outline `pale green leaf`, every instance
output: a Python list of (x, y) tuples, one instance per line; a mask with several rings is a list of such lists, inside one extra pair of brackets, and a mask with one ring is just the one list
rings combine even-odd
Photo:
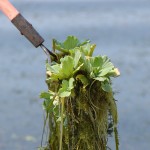
[(74, 87), (73, 82), (74, 84), (74, 78), (70, 78), (69, 81), (65, 80), (62, 81), (62, 85), (60, 86), (63, 86), (59, 89), (59, 93), (58, 91), (60, 97), (67, 97), (71, 95), (71, 91)]
[(61, 62), (61, 69), (60, 73), (63, 74), (64, 74), (64, 78), (68, 78), (69, 77), (73, 74), (74, 66), (74, 61), (72, 57), (71, 56), (67, 56), (65, 57), (60, 60)]
[(56, 64), (51, 66), (50, 65), (48, 66), (47, 64), (47, 71), (49, 71), (57, 74), (58, 72), (59, 74), (60, 68), (61, 70), (60, 65)]
[(111, 92), (112, 90), (111, 84), (107, 82), (102, 82), (101, 85), (102, 89), (107, 92)]
[(102, 66), (103, 70), (105, 68), (112, 68), (110, 69), (114, 68), (114, 66), (110, 61), (110, 59), (106, 56), (102, 56), (103, 60), (103, 65)]
[[(105, 76), (111, 72), (114, 68), (114, 65), (110, 62), (110, 58), (109, 60), (107, 56), (103, 56), (101, 57), (97, 57), (96, 59), (92, 64), (95, 66), (97, 66), (96, 68), (95, 70), (94, 68), (94, 72), (97, 77), (101, 77)], [(98, 67), (98, 64), (100, 64), (99, 69), (97, 69)]]
[(71, 91), (66, 91), (60, 90), (59, 96), (62, 97), (69, 97), (71, 95)]
[(74, 87), (74, 78), (70, 78), (69, 81), (65, 80), (62, 81), (62, 85), (60, 86), (63, 86), (59, 89), (59, 93), (58, 91), (60, 97), (67, 97), (71, 95), (71, 91)]
[(90, 74), (92, 71), (93, 73), (93, 69), (91, 64), (89, 58), (87, 58), (83, 55), (82, 54), (81, 61), (81, 62), (83, 65), (81, 69)]
[(89, 43), (80, 47), (80, 51), (86, 56), (89, 56), (90, 48), (91, 50), (91, 44)]
[(50, 71), (51, 74), (50, 77), (52, 80), (59, 80), (66, 79), (72, 76), (74, 69), (74, 60), (71, 56), (67, 56), (63, 58), (59, 61), (62, 63), (51, 66), (48, 66), (47, 70)]
[(69, 85), (68, 89), (71, 90), (74, 88), (74, 80), (75, 82), (74, 78), (70, 78), (69, 81)]
[(90, 58), (90, 62), (93, 68), (94, 67), (102, 68), (103, 60), (101, 56), (95, 56), (97, 57), (92, 57)]
[(76, 68), (78, 66), (80, 58), (81, 58), (81, 52), (78, 50), (77, 50), (74, 57), (74, 68)]
[(101, 82), (103, 82), (107, 79), (104, 77), (97, 77), (93, 79), (97, 80)]
[(80, 43), (78, 39), (74, 36), (68, 36), (66, 40), (65, 42), (64, 40), (63, 47), (63, 48), (68, 49), (66, 50), (73, 49), (79, 45)]
[(105, 68), (100, 71), (98, 75), (99, 76), (101, 77), (106, 75), (110, 72), (111, 72), (113, 68), (108, 67), (110, 68)]
[(88, 56), (92, 57), (94, 51), (96, 47), (95, 43), (94, 45), (93, 43), (90, 48), (90, 50), (88, 54)]

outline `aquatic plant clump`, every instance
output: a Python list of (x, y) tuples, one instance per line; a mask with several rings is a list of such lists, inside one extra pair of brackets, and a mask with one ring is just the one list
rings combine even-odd
[(40, 97), (44, 99), (43, 106), (46, 113), (45, 121), (44, 125), (44, 129), (48, 128), (46, 136), (46, 141), (45, 145), (40, 147), (39, 150), (106, 150), (110, 147), (107, 146), (108, 136), (113, 133), (115, 134), (116, 150), (118, 150), (118, 144), (119, 146), (117, 131), (117, 127), (118, 119), (116, 103), (112, 89), (111, 78), (119, 76), (120, 74), (117, 68), (116, 69), (107, 56), (93, 56), (93, 53), (96, 46), (95, 44), (91, 44), (89, 40), (81, 42), (74, 36), (69, 36), (63, 43), (53, 40), (53, 49), (57, 56), (57, 60), (52, 60), (51, 64), (46, 63), (46, 76), (47, 74), (46, 82), (48, 86), (48, 91), (41, 93)]

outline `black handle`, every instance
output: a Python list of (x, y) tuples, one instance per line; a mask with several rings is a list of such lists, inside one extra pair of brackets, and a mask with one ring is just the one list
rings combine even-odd
[(44, 40), (34, 28), (21, 14), (19, 14), (11, 21), (21, 33), (23, 35), (36, 47), (40, 46), (44, 41)]

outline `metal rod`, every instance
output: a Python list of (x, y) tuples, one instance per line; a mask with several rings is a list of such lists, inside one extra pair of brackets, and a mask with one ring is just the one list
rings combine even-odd
[(52, 56), (55, 58), (57, 58), (56, 54), (55, 54), (49, 50), (42, 44), (40, 46), (43, 50), (49, 57)]

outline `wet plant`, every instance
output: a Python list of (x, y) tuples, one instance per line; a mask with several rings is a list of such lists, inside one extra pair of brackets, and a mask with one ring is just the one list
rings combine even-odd
[(44, 131), (48, 134), (44, 134), (46, 137), (46, 143), (39, 148), (39, 150), (105, 150), (109, 149), (108, 144), (108, 136), (114, 134), (116, 146), (116, 150), (119, 150), (119, 143), (117, 129), (118, 117), (116, 103), (113, 92), (111, 79), (120, 75), (118, 69), (114, 67), (110, 60), (107, 56), (93, 56), (93, 53), (96, 46), (95, 44), (91, 44), (89, 40), (81, 42), (74, 36), (68, 36), (64, 42), (58, 42), (57, 40), (53, 40), (53, 49), (57, 56), (57, 60), (53, 60), (51, 57), (51, 64), (46, 61), (46, 82), (48, 87), (48, 91), (40, 93), (40, 97), (44, 100), (43, 105), (45, 112)]

